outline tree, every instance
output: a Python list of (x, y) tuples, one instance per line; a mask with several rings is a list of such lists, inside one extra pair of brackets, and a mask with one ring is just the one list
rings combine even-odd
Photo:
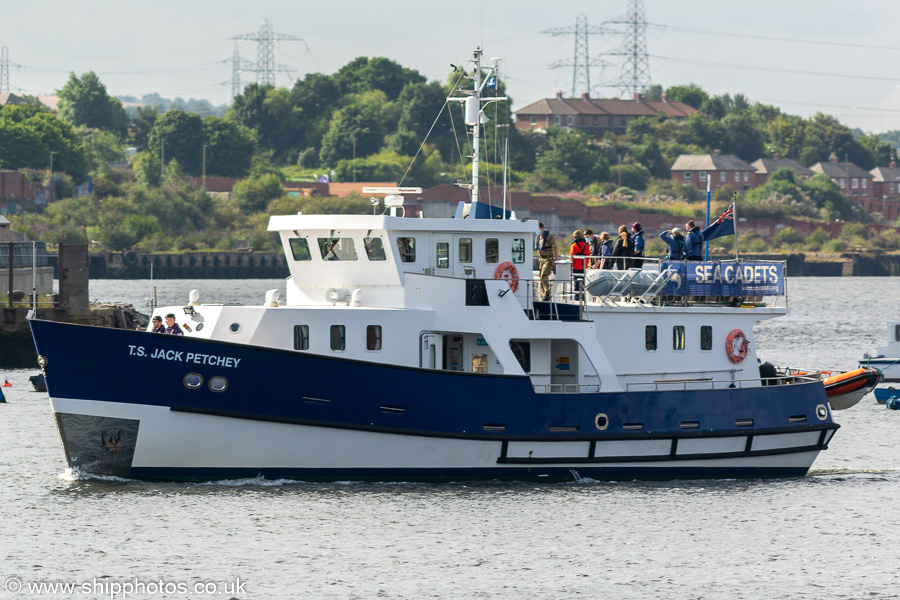
[(131, 123), (128, 134), (128, 141), (139, 150), (146, 149), (148, 144), (149, 136), (157, 117), (159, 114), (159, 110), (157, 106), (139, 106), (135, 116)]
[(320, 160), (323, 165), (336, 165), (339, 160), (368, 156), (375, 153), (382, 147), (387, 133), (396, 127), (396, 112), (382, 91), (370, 91), (355, 97), (352, 101), (334, 114), (328, 131), (323, 139), (320, 154)]
[(405, 85), (412, 83), (423, 83), (427, 80), (418, 71), (404, 67), (389, 59), (381, 57), (358, 57), (340, 69), (334, 76), (342, 95), (358, 94), (376, 90), (383, 92), (390, 99), (396, 99)]
[(153, 155), (166, 161), (176, 160), (187, 174), (199, 176), (202, 170), (203, 121), (200, 116), (180, 110), (170, 110), (158, 116), (149, 137), (149, 150)]
[(257, 176), (252, 176), (235, 184), (232, 195), (232, 200), (246, 213), (258, 212), (264, 210), (271, 201), (279, 198), (284, 195), (280, 179), (275, 174), (264, 174)]
[(665, 93), (668, 101), (678, 101), (683, 102), (694, 108), (699, 110), (703, 104), (709, 97), (708, 93), (694, 83), (687, 85), (679, 85), (668, 87)]
[(299, 109), (298, 122), (298, 128), (302, 131), (303, 147), (314, 150), (317, 155), (321, 145), (321, 141), (327, 130), (333, 112), (337, 109), (341, 97), (339, 85), (332, 76), (316, 73), (306, 75), (304, 79), (297, 81), (291, 91), (291, 103)]
[(553, 127), (548, 130), (549, 148), (539, 157), (537, 169), (540, 173), (550, 175), (560, 175), (583, 187), (592, 182), (608, 180), (609, 172), (609, 165), (607, 161), (590, 142), (589, 137), (579, 131), (567, 131)]
[(302, 124), (302, 110), (292, 103), (291, 92), (286, 89), (252, 83), (245, 87), (242, 93), (234, 99), (231, 109), (226, 117), (256, 132), (258, 144), (261, 148), (271, 150), (275, 161), (282, 163), (293, 163), (297, 159), (300, 149), (304, 147)]
[(105, 86), (94, 72), (83, 73), (80, 78), (72, 72), (63, 88), (57, 91), (59, 98), (59, 113), (61, 118), (74, 125), (108, 130), (120, 136), (125, 134), (128, 122), (127, 116), (121, 102), (108, 94)]
[(235, 122), (226, 119), (210, 116), (203, 120), (203, 141), (207, 145), (206, 154), (206, 174), (211, 175), (239, 178), (246, 176), (251, 167), (256, 144), (253, 132)]
[(78, 183), (83, 182), (87, 175), (87, 164), (83, 147), (71, 126), (53, 115), (33, 106), (22, 105), (0, 107), (0, 167), (8, 169), (32, 168), (41, 169), (49, 168), (51, 152), (53, 153), (54, 171), (65, 171)]

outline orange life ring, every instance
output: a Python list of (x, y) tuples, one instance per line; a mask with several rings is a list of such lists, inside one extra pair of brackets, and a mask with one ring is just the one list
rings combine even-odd
[(508, 280), (511, 291), (516, 292), (518, 288), (519, 278), (517, 270), (514, 264), (508, 261), (499, 264), (495, 271), (494, 275), (495, 279), (503, 279)]
[(728, 335), (726, 339), (726, 353), (730, 361), (734, 363), (739, 363), (743, 361), (749, 352), (749, 342), (744, 332), (739, 329), (733, 329)]

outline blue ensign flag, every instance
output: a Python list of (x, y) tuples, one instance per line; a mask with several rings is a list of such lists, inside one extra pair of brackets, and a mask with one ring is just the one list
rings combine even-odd
[(496, 76), (492, 76), (487, 80), (486, 85), (487, 88), (497, 89), (497, 80)]
[(735, 204), (733, 202), (728, 209), (713, 223), (706, 229), (702, 233), (703, 240), (707, 241), (727, 235), (731, 235), (735, 234), (734, 215)]

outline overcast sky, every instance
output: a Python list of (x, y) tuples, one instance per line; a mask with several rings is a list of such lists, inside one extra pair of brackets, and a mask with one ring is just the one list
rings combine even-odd
[[(257, 43), (229, 40), (231, 36), (257, 33), (263, 20), (268, 18), (277, 33), (300, 37), (306, 42), (276, 42), (275, 62), (295, 69), (293, 74), (278, 73), (278, 84), (288, 86), (308, 72), (333, 73), (356, 56), (383, 56), (417, 70), (431, 80), (445, 80), (451, 63), (462, 64), (480, 44), (488, 57), (503, 57), (501, 74), (517, 109), (561, 90), (571, 96), (573, 75), (571, 68), (550, 69), (550, 63), (574, 59), (574, 36), (541, 35), (541, 30), (572, 26), (581, 12), (593, 28), (625, 16), (629, 0), (453, 0), (441, 3), (430, 0), (310, 0), (289, 2), (281, 0), (162, 0), (139, 2), (133, 0), (41, 1), (0, 0), (0, 46), (7, 46), (10, 63), (10, 90), (31, 94), (52, 93), (63, 85), (69, 72), (96, 71), (112, 94), (138, 96), (155, 92), (165, 97), (204, 98), (217, 105), (230, 102), (232, 50), (238, 44), (242, 58), (257, 60)], [(779, 106), (787, 113), (807, 116), (819, 111), (832, 114), (848, 125), (874, 132), (900, 128), (900, 2), (891, 0), (644, 0), (651, 81), (666, 86), (695, 82), (712, 94), (741, 93), (750, 99)], [(588, 46), (592, 57), (606, 56), (614, 65), (604, 70), (591, 69), (592, 96), (613, 98), (618, 92), (621, 37), (592, 35)], [(255, 73), (243, 73), (243, 82), (255, 81)]]

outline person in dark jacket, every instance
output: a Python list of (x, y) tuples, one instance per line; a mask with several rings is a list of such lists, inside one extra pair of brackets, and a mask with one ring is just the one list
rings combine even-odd
[(603, 231), (599, 237), (600, 241), (599, 259), (594, 263), (594, 268), (603, 269), (612, 269), (614, 261), (612, 257), (613, 247), (613, 243), (608, 232)]
[(703, 239), (700, 228), (695, 225), (693, 220), (686, 222), (685, 247), (685, 256), (686, 260), (699, 261), (703, 260)]
[(665, 260), (685, 260), (685, 241), (683, 231), (676, 227), (671, 230), (661, 232), (659, 236), (667, 245), (668, 251)]
[(180, 335), (184, 335), (182, 330), (175, 320), (175, 315), (172, 313), (168, 313), (165, 318), (167, 326), (166, 327), (166, 333), (169, 334)]
[(634, 254), (635, 258), (633, 267), (642, 268), (643, 262), (645, 240), (644, 242), (644, 232), (639, 222), (635, 222), (632, 226), (632, 231), (633, 233), (632, 238), (634, 246)]
[(152, 317), (152, 327), (151, 332), (156, 333), (166, 333), (166, 327), (162, 323), (162, 319), (159, 315)]
[(615, 261), (616, 267), (620, 270), (626, 270), (631, 267), (632, 259), (634, 252), (634, 247), (631, 235), (628, 231), (626, 225), (621, 225), (618, 230), (618, 237), (613, 248), (612, 255), (618, 257)]

